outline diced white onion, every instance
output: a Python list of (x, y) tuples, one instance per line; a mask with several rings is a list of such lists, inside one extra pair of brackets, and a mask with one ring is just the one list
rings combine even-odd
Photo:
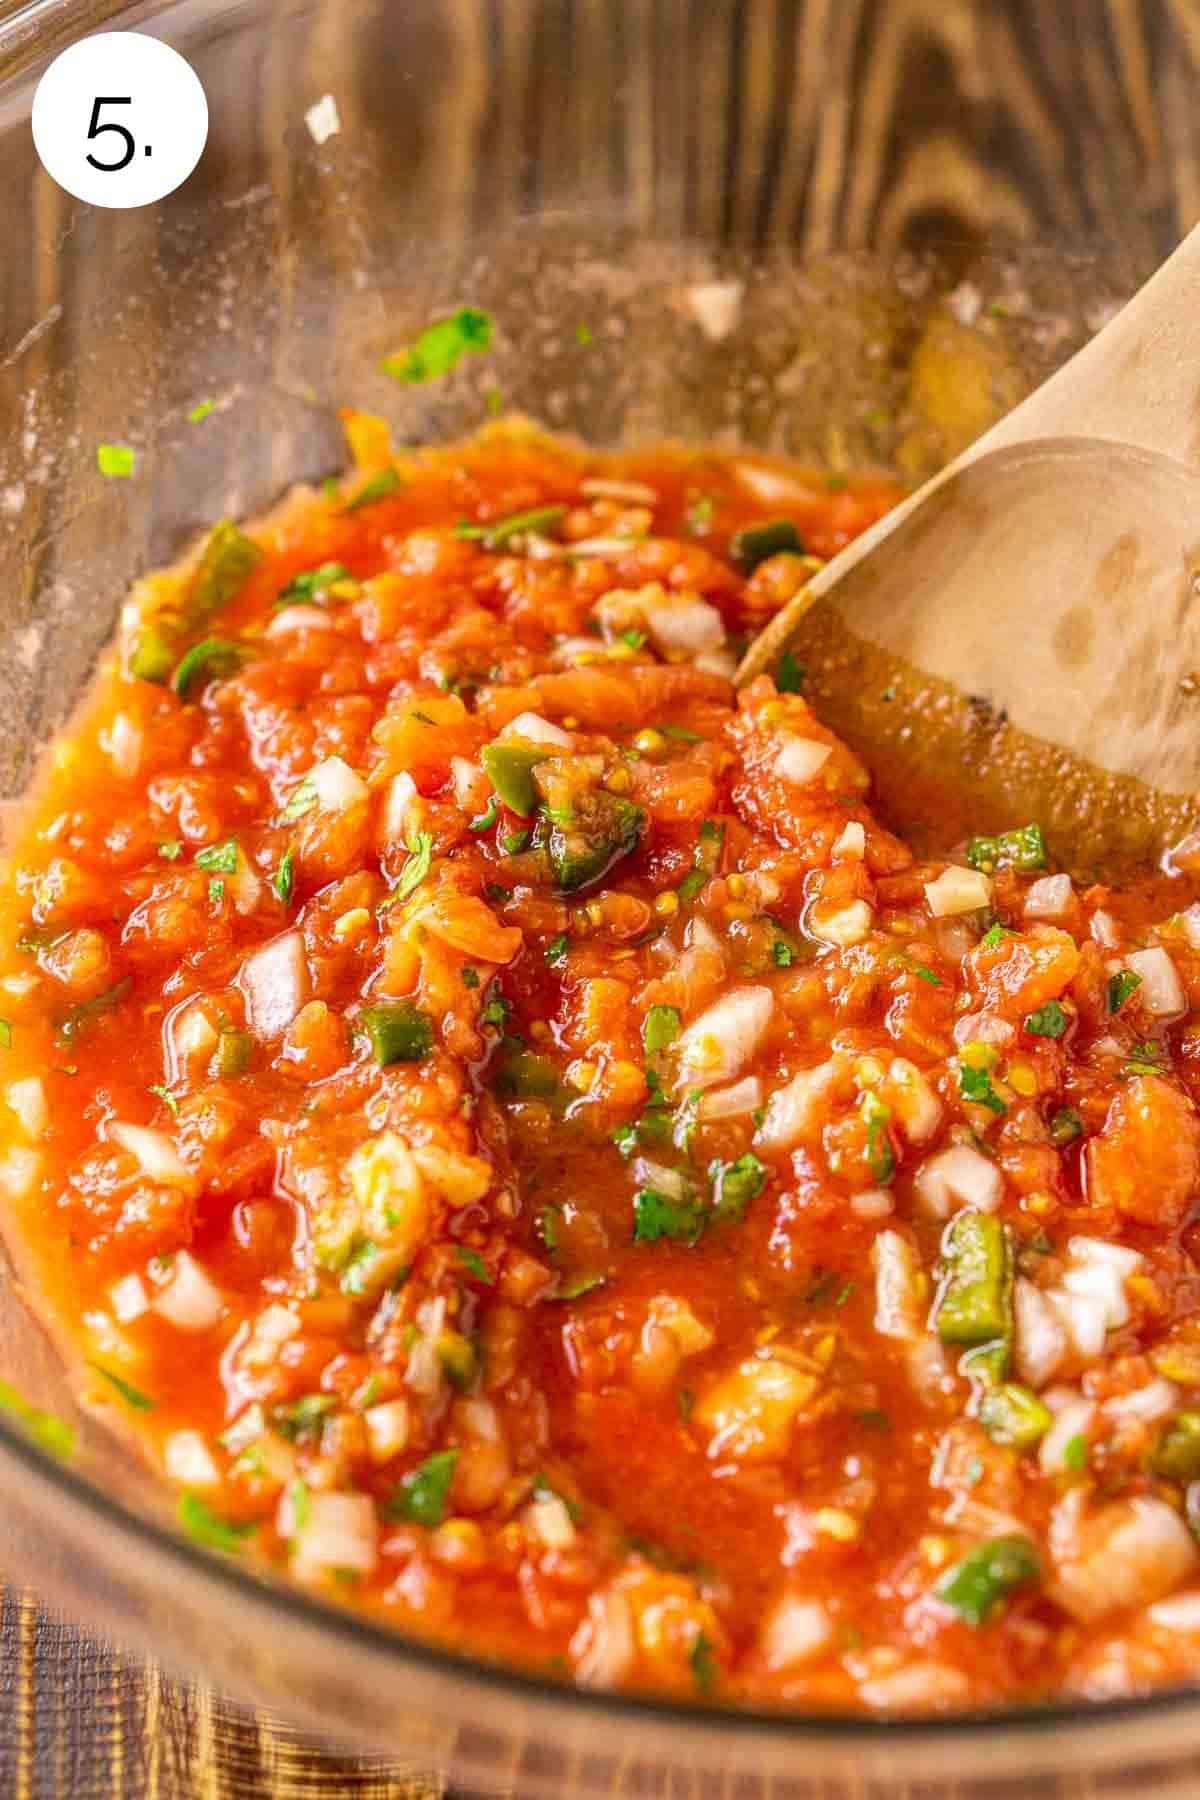
[(332, 630), (336, 622), (328, 612), (317, 606), (297, 604), (285, 607), (276, 614), (266, 628), (265, 635), (271, 638), (283, 637), (306, 630)]
[(880, 1711), (924, 1711), (962, 1705), (968, 1696), (968, 1679), (962, 1671), (948, 1664), (931, 1661), (905, 1665), (892, 1672), (872, 1677), (860, 1683), (859, 1694), (867, 1706)]
[(258, 1038), (268, 1040), (281, 1036), (311, 996), (311, 989), (303, 938), (299, 931), (290, 931), (272, 940), (245, 960), (236, 979), (245, 998), (248, 1028)]
[(1118, 1328), (1128, 1322), (1130, 1310), (1121, 1273), (1112, 1265), (1094, 1261), (1068, 1267), (1062, 1278), (1061, 1288), (1069, 1297), (1095, 1300), (1103, 1307), (1106, 1330)]
[(627, 534), (611, 533), (573, 542), (569, 547), (569, 554), (574, 557), (594, 557), (602, 559), (617, 559), (628, 554), (637, 547), (639, 540)]
[(468, 1437), (483, 1442), (499, 1444), (502, 1440), (499, 1416), (495, 1405), (490, 1401), (479, 1398), (471, 1398), (458, 1402), (455, 1411), (456, 1420)]
[(1177, 923), (1190, 948), (1200, 951), (1200, 903), (1194, 903), (1178, 915)]
[(219, 1484), (221, 1478), (219, 1470), (202, 1434), (195, 1430), (183, 1429), (172, 1433), (166, 1440), (164, 1447), (164, 1461), (166, 1473), (170, 1479), (187, 1488), (211, 1488)]
[(940, 1124), (943, 1110), (941, 1102), (928, 1079), (913, 1063), (903, 1058), (895, 1058), (887, 1070), (885, 1093), (899, 1126), (909, 1143), (917, 1147), (929, 1140), (936, 1132)]
[(216, 1324), (224, 1312), (224, 1303), (221, 1293), (204, 1269), (188, 1251), (182, 1249), (172, 1257), (166, 1281), (157, 1289), (151, 1302), (152, 1310), (179, 1330), (199, 1332), (207, 1330)]
[(169, 1086), (185, 1072), (191, 1059), (207, 1059), (218, 1044), (218, 1033), (200, 1002), (188, 1000), (173, 1008), (164, 1022), (163, 1034)]
[(1080, 1398), (1063, 1407), (1056, 1415), (1050, 1428), (1039, 1445), (1039, 1459), (1042, 1469), (1048, 1473), (1061, 1472), (1067, 1468), (1066, 1451), (1071, 1442), (1086, 1433), (1097, 1411), (1096, 1404), (1091, 1400)]
[(775, 1090), (770, 1097), (757, 1141), (770, 1150), (791, 1149), (815, 1128), (826, 1095), (845, 1077), (845, 1067), (839, 1059), (832, 1058), (822, 1064), (799, 1071), (783, 1086)]
[(545, 745), (557, 748), (569, 749), (574, 741), (571, 734), (530, 710), (520, 714), (506, 725), (499, 734), (499, 738), (505, 740), (516, 739), (523, 742)]
[(702, 1096), (697, 1108), (697, 1117), (706, 1121), (746, 1115), (757, 1110), (762, 1105), (762, 1084), (757, 1076), (745, 1078), (729, 1086), (709, 1091)]
[(229, 891), (235, 907), (240, 914), (247, 916), (255, 910), (261, 898), (263, 885), (257, 873), (243, 852), (239, 848), (234, 871), (228, 879)]
[(1142, 984), (1136, 997), (1143, 1010), (1155, 1018), (1170, 1019), (1182, 1016), (1188, 1009), (1187, 995), (1174, 964), (1166, 950), (1159, 946), (1130, 953), (1125, 959), (1127, 967), (1140, 977)]
[(832, 753), (832, 745), (820, 741), (799, 737), (791, 737), (784, 742), (776, 755), (774, 763), (776, 772), (785, 779), (800, 785), (810, 782), (825, 764)]
[(1120, 1421), (1132, 1421), (1136, 1423), (1150, 1423), (1174, 1413), (1179, 1401), (1179, 1390), (1173, 1383), (1159, 1376), (1142, 1387), (1126, 1393), (1112, 1396), (1103, 1403), (1103, 1410), (1109, 1416)]
[(1200, 1593), (1191, 1592), (1173, 1596), (1155, 1603), (1149, 1607), (1147, 1616), (1152, 1624), (1162, 1629), (1189, 1634), (1200, 1633)]
[(1068, 1240), (1067, 1249), (1072, 1259), (1081, 1262), (1097, 1262), (1110, 1264), (1126, 1276), (1135, 1273), (1145, 1260), (1142, 1253), (1127, 1246), (1082, 1235), (1074, 1235)]
[(149, 1309), (150, 1302), (143, 1281), (139, 1275), (132, 1273), (118, 1280), (109, 1291), (109, 1298), (114, 1317), (120, 1324), (127, 1324), (141, 1316)]
[(890, 1193), (885, 1189), (869, 1189), (854, 1195), (849, 1199), (849, 1207), (856, 1217), (865, 1220), (873, 1220), (889, 1216), (894, 1209), (894, 1201)]
[(704, 336), (711, 342), (719, 343), (731, 336), (738, 324), (744, 292), (744, 283), (735, 280), (694, 283), (684, 290), (684, 301)]
[(39, 1076), (29, 1076), (9, 1083), (4, 1091), (5, 1101), (18, 1120), (26, 1136), (32, 1139), (38, 1139), (45, 1130), (48, 1122), (48, 1109), (44, 1085)]
[(1043, 1290), (1057, 1313), (1077, 1354), (1086, 1361), (1094, 1361), (1102, 1354), (1107, 1333), (1108, 1306), (1105, 1299), (1093, 1294), (1071, 1293), (1062, 1289)]
[(848, 948), (863, 941), (870, 934), (874, 919), (873, 910), (866, 901), (858, 900), (828, 916), (815, 909), (808, 915), (807, 926), (813, 937), (841, 948)]
[(736, 673), (739, 659), (735, 651), (727, 645), (719, 648), (700, 652), (691, 658), (693, 667), (699, 671), (717, 676), (731, 681)]
[(773, 1670), (795, 1667), (809, 1661), (823, 1650), (832, 1638), (833, 1628), (826, 1609), (818, 1603), (789, 1595), (779, 1601), (767, 1619), (761, 1637), (761, 1652), (766, 1665)]
[[(387, 786), (380, 812), (378, 832), (379, 841), (384, 844), (398, 844), (406, 841), (406, 822), (408, 810), (417, 793), (416, 787), (411, 775), (404, 771), (392, 777)], [(477, 773), (469, 762), (466, 766), (474, 779)], [(455, 762), (466, 760), (455, 758)]]
[(865, 827), (858, 821), (848, 821), (833, 846), (831, 853), (834, 858), (860, 861), (865, 857), (866, 839)]
[(542, 1493), (535, 1496), (524, 1510), (523, 1522), (534, 1538), (545, 1547), (556, 1550), (565, 1550), (575, 1542), (576, 1532), (566, 1504), (560, 1496), (550, 1493)]
[(968, 1145), (954, 1145), (925, 1160), (915, 1175), (914, 1188), (927, 1216), (939, 1220), (947, 1219), (960, 1205), (984, 1212), (993, 1212), (1000, 1203), (1004, 1190), (1004, 1178), (996, 1163)]
[(1102, 909), (1093, 914), (1090, 924), (1090, 930), (1093, 940), (1103, 948), (1111, 950), (1116, 948), (1121, 941), (1119, 928), (1113, 917)]
[(1062, 918), (1067, 912), (1073, 901), (1073, 886), (1070, 877), (1066, 873), (1038, 878), (1030, 886), (1024, 895), (1024, 914), (1026, 918), (1045, 920)]
[(1055, 1374), (1066, 1357), (1069, 1347), (1067, 1333), (1056, 1308), (1033, 1282), (1018, 1276), (1014, 1290), (1015, 1336), (1015, 1358), (1017, 1371), (1023, 1381), (1037, 1390), (1042, 1388)]
[(302, 1579), (340, 1569), (369, 1575), (375, 1568), (378, 1560), (378, 1528), (374, 1503), (370, 1495), (344, 1492), (309, 1493), (305, 1523), (293, 1537), (292, 1571)]
[(107, 748), (114, 772), (122, 779), (131, 779), (139, 772), (144, 744), (144, 734), (141, 728), (125, 714), (118, 714), (113, 720), (107, 734)]
[(971, 1042), (980, 1042), (1003, 1048), (1014, 1041), (1016, 1035), (1015, 1028), (1006, 1021), (992, 1014), (977, 1012), (964, 1015), (954, 1022), (953, 1035), (955, 1043), (961, 1046)]
[(992, 885), (990, 879), (980, 871), (951, 866), (934, 880), (924, 884), (924, 892), (931, 914), (935, 917), (950, 917), (978, 910), (991, 905)]
[(806, 506), (812, 503), (812, 490), (797, 478), (775, 468), (749, 461), (736, 460), (731, 466), (735, 479), (765, 505), (786, 508), (790, 505)]
[(437, 1353), (436, 1343), (431, 1336), (420, 1336), (410, 1350), (404, 1378), (407, 1387), (413, 1392), (426, 1398), (431, 1398), (439, 1394), (445, 1385), (441, 1363)]
[(647, 588), (642, 595), (642, 610), (648, 633), (661, 654), (694, 657), (721, 649), (725, 640), (725, 626), (721, 611), (697, 595), (668, 593), (660, 588)]
[(38, 1152), (20, 1146), (12, 1145), (0, 1155), (0, 1195), (12, 1200), (23, 1199), (32, 1191), (41, 1174), (42, 1158)]
[(1182, 1518), (1165, 1502), (1145, 1493), (1128, 1500), (1115, 1500), (1090, 1517), (1084, 1517), (1071, 1494), (1055, 1510), (1050, 1529), (1050, 1544), (1055, 1566), (1052, 1595), (1079, 1623), (1092, 1624), (1110, 1615), (1161, 1600), (1193, 1572), (1198, 1557), (1194, 1541)]
[(478, 765), (463, 757), (455, 756), (450, 762), (453, 789), (456, 803), (465, 810), (484, 810), (489, 785), (487, 776)]
[(339, 756), (331, 756), (314, 767), (308, 777), (319, 807), (330, 812), (344, 811), (367, 800), (369, 791), (363, 779)]
[(571, 1639), (569, 1647), (576, 1679), (582, 1687), (594, 1689), (611, 1689), (624, 1682), (633, 1668), (636, 1644), (632, 1611), (625, 1594), (611, 1587), (591, 1595), (584, 1618)]
[(334, 95), (326, 94), (304, 112), (305, 122), (310, 135), (318, 146), (322, 146), (333, 136), (339, 134), (341, 127), (339, 113)]
[(301, 1330), (300, 1320), (294, 1312), (279, 1303), (270, 1303), (258, 1316), (247, 1340), (240, 1352), (239, 1361), (246, 1368), (253, 1371), (265, 1370), (273, 1365), (283, 1344)]
[(410, 1416), (407, 1401), (396, 1399), (367, 1408), (363, 1415), (369, 1451), (373, 1461), (383, 1464), (406, 1449), (410, 1434)]
[(194, 1177), (182, 1159), (173, 1141), (163, 1132), (114, 1120), (105, 1127), (105, 1135), (130, 1153), (138, 1162), (142, 1170), (151, 1180), (167, 1185), (189, 1188), (194, 1187)]
[(635, 505), (655, 505), (658, 497), (656, 491), (646, 484), (630, 481), (596, 477), (583, 480), (580, 485), (580, 491), (586, 498), (602, 498)]
[(907, 1239), (894, 1230), (885, 1229), (876, 1236), (871, 1252), (876, 1281), (874, 1326), (879, 1335), (902, 1341), (914, 1341), (921, 1333), (921, 1322), (919, 1296), (919, 1266), (915, 1251)]
[(769, 1025), (775, 1004), (772, 990), (764, 987), (742, 987), (728, 993), (707, 1009), (684, 1032), (679, 1041), (681, 1084), (688, 1087), (709, 1087), (733, 1079), (756, 1052)]

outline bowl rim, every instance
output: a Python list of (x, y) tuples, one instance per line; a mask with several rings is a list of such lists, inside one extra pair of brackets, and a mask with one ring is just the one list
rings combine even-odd
[(1027, 1740), (1067, 1728), (1095, 1732), (1123, 1721), (1165, 1719), (1200, 1706), (1200, 1686), (1176, 1684), (1146, 1693), (1095, 1700), (1058, 1700), (938, 1713), (882, 1716), (845, 1710), (824, 1712), (744, 1706), (734, 1702), (683, 1700), (643, 1690), (598, 1690), (438, 1642), (376, 1620), (375, 1616), (324, 1603), (299, 1585), (276, 1576), (268, 1565), (247, 1565), (192, 1544), (180, 1531), (120, 1503), (85, 1475), (41, 1449), (16, 1423), (0, 1412), (0, 1465), (13, 1460), (35, 1481), (56, 1489), (58, 1498), (103, 1520), (127, 1539), (169, 1559), (181, 1559), (194, 1576), (237, 1597), (278, 1610), (284, 1620), (396, 1663), (411, 1659), (428, 1675), (487, 1685), (496, 1697), (539, 1703), (561, 1703), (577, 1716), (732, 1730), (739, 1735), (763, 1734), (846, 1749), (858, 1744), (942, 1744), (959, 1736), (976, 1741), (992, 1733), (1018, 1733)]

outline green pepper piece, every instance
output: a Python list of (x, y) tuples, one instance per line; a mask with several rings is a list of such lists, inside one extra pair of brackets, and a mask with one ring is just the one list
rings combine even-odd
[(546, 749), (494, 741), (483, 749), (482, 757), (483, 765), (498, 795), (510, 810), (522, 817), (530, 817), (537, 809), (539, 794), (532, 775), (535, 767), (547, 759)]
[(192, 646), (181, 659), (174, 675), (172, 685), (180, 698), (187, 699), (191, 689), (198, 680), (216, 678), (233, 672), (249, 656), (246, 647), (231, 640), (214, 637), (207, 638)]
[(380, 1003), (364, 1009), (360, 1015), (360, 1020), (368, 1035), (376, 1061), (382, 1067), (401, 1061), (418, 1062), (431, 1052), (434, 1037), (432, 1019), (409, 1001)]
[(1020, 870), (1029, 871), (1046, 867), (1046, 848), (1040, 824), (1032, 823), (1026, 826), (1001, 833), (996, 836), (975, 836), (968, 841), (967, 860), (973, 868), (982, 869), (1002, 863), (1007, 863)]
[(175, 652), (163, 631), (153, 622), (142, 628), (132, 646), (129, 665), (130, 672), (135, 678), (162, 685), (167, 682), (175, 663)]
[(520, 1048), (510, 1040), (502, 1045), (492, 1066), (494, 1087), (501, 1093), (523, 1099), (537, 1098), (550, 1099), (558, 1095), (560, 1087), (558, 1072), (553, 1061), (547, 1056)]
[(1017, 1588), (1040, 1580), (1041, 1564), (1035, 1545), (1025, 1537), (1014, 1535), (988, 1540), (969, 1552), (948, 1570), (937, 1585), (936, 1594), (974, 1628), (984, 1624), (997, 1606), (1003, 1603)]
[(1050, 1428), (1054, 1416), (1033, 1391), (1016, 1383), (1003, 1383), (984, 1394), (979, 1411), (980, 1422), (992, 1441), (1022, 1451), (1032, 1449)]
[(1000, 1221), (990, 1215), (969, 1210), (958, 1215), (949, 1226), (943, 1244), (946, 1272), (937, 1306), (936, 1325), (943, 1341), (975, 1346), (999, 1340), (1007, 1347), (1011, 1342), (1013, 1326), (1012, 1299), (1012, 1254), (1008, 1234)]
[(253, 1040), (249, 1034), (241, 1030), (227, 1029), (220, 1032), (215, 1057), (217, 1073), (223, 1077), (231, 1078), (241, 1075), (248, 1066), (253, 1046)]
[(560, 892), (575, 892), (601, 879), (616, 861), (636, 849), (644, 823), (644, 813), (630, 801), (599, 789), (579, 795), (568, 820), (550, 819), (546, 839), (552, 869)]
[(433, 1453), (422, 1463), (402, 1477), (400, 1484), (385, 1506), (387, 1517), (394, 1519), (405, 1519), (430, 1527), (436, 1527), (442, 1523), (459, 1452), (457, 1448)]
[(1181, 1482), (1190, 1482), (1200, 1477), (1200, 1411), (1184, 1411), (1177, 1415), (1163, 1430), (1152, 1453), (1151, 1461), (1154, 1471), (1165, 1479)]
[(780, 519), (766, 522), (760, 525), (744, 528), (735, 534), (730, 547), (733, 558), (746, 573), (751, 573), (759, 564), (778, 553), (786, 551), (803, 553), (804, 545), (792, 520)]
[(231, 521), (225, 520), (218, 523), (210, 532), (191, 583), (183, 624), (186, 631), (194, 630), (231, 601), (242, 589), (262, 559), (263, 553), (260, 547), (242, 533)]
[(473, 1385), (478, 1369), (478, 1359), (474, 1346), (468, 1338), (457, 1331), (447, 1330), (440, 1335), (437, 1344), (438, 1359), (450, 1383), (461, 1392), (467, 1390)]

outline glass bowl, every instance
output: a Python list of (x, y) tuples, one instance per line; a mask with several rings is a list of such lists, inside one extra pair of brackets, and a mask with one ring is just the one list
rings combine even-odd
[[(0, 793), (19, 796), (41, 744), (71, 713), (131, 579), (217, 516), (244, 513), (342, 461), (337, 406), (348, 403), (387, 414), (400, 441), (443, 439), (477, 427), (496, 401), (598, 443), (660, 438), (739, 441), (830, 464), (891, 464), (913, 478), (956, 450), (1092, 331), (1140, 274), (1137, 255), (991, 249), (976, 236), (934, 254), (882, 223), (882, 255), (845, 251), (828, 180), (796, 173), (821, 147), (818, 113), (791, 146), (787, 108), (813, 99), (791, 64), (762, 85), (775, 7), (700, 8), (679, 0), (215, 0), (121, 6), (114, 0), (0, 1), (0, 206), (10, 232), (0, 276)], [(0, 1291), (0, 1373), (32, 1403), (76, 1422), (78, 1454), (56, 1463), (0, 1413), (0, 1535), (7, 1577), (26, 1580), (63, 1613), (340, 1743), (521, 1795), (709, 1791), (898, 1794), (936, 1775), (964, 1796), (1023, 1791), (1064, 1771), (1104, 1770), (1108, 1793), (1193, 1792), (1188, 1758), (1200, 1749), (1200, 1699), (1188, 1692), (1084, 1709), (896, 1722), (756, 1715), (591, 1695), (424, 1646), (181, 1541), (157, 1485), (96, 1423), (76, 1412), (56, 1357), (23, 1305), (12, 1269)], [(77, 205), (37, 169), (27, 120), (35, 81), (51, 55), (86, 29), (149, 28), (186, 51), (208, 93), (212, 135), (197, 173), (166, 202), (130, 213)], [(489, 308), (499, 324), (495, 350), (431, 387), (401, 389), (380, 374), (379, 359), (441, 312), (468, 301)], [(817, 49), (839, 32), (822, 4), (792, 0), (778, 40)], [(977, 379), (949, 395), (926, 375), (931, 345), (967, 355)], [(101, 440), (137, 448), (136, 479), (105, 483), (94, 461)], [(342, 131), (319, 147), (305, 127), (304, 111), (327, 91), (337, 98)], [(761, 180), (729, 148), (753, 141)], [(216, 404), (199, 428), (186, 415), (203, 399)], [(825, 103), (839, 106), (836, 68)]]

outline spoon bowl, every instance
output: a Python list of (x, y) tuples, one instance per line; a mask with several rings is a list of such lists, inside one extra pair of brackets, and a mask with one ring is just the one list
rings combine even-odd
[(807, 691), (826, 721), (868, 760), (891, 821), (921, 846), (945, 848), (948, 831), (996, 829), (1037, 818), (1072, 873), (1131, 876), (1152, 866), (1191, 827), (1200, 801), (1200, 468), (1196, 462), (1200, 343), (1200, 234), (1194, 233), (1127, 309), (1057, 375), (953, 464), (818, 572), (750, 647), (738, 672), (739, 684), (774, 666), (786, 648), (807, 671)]

